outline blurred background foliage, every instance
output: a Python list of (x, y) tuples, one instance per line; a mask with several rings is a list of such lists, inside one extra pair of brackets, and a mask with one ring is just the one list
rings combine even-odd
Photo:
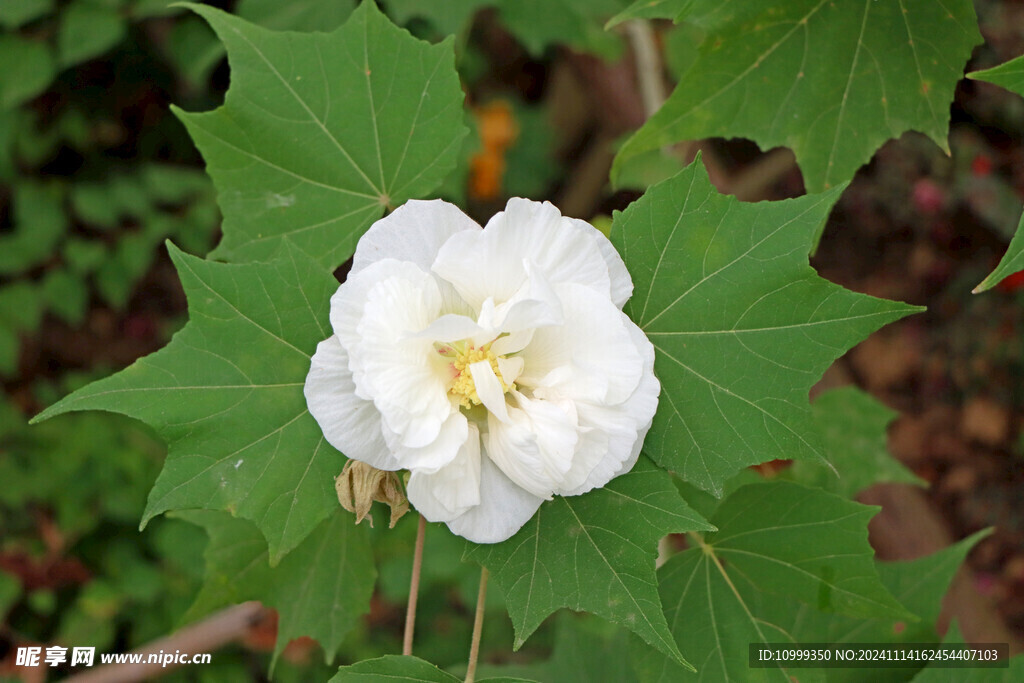
[[(201, 159), (169, 105), (200, 112), (219, 105), (230, 80), (223, 47), (200, 17), (163, 0), (0, 0), (0, 382), (0, 680), (14, 679), (16, 646), (95, 642), (101, 651), (124, 652), (180, 627), (203, 580), (206, 533), (180, 518), (158, 518), (140, 532), (137, 522), (163, 459), (163, 445), (138, 423), (106, 414), (69, 415), (29, 429), (25, 420), (65, 393), (163, 346), (184, 321), (185, 301), (163, 244), (167, 240), (202, 256), (218, 242), (219, 212)], [(1014, 229), (1024, 190), (1024, 102), (984, 83), (964, 82), (953, 108), (952, 159), (913, 133), (885, 146), (842, 196), (814, 264), (824, 276), (857, 291), (929, 305), (930, 311), (874, 336), (836, 366), (831, 382), (857, 383), (904, 413), (891, 429), (890, 449), (927, 483), (958, 538), (991, 525), (1000, 528), (972, 554), (982, 590), (1000, 601), (1003, 619), (1024, 633), (1024, 519), (1019, 504), (1024, 488), (1019, 472), (1024, 394), (1020, 279), (982, 298), (966, 294), (994, 265)], [(564, 212), (607, 228), (607, 215), (682, 166), (679, 158), (652, 152), (622, 171), (624, 189), (607, 186), (615, 145), (645, 120), (624, 33), (604, 30), (604, 22), (630, 3), (621, 0), (380, 0), (391, 19), (427, 41), (453, 35), (471, 132), (441, 194), (484, 221), (512, 195), (553, 200)], [(560, 613), (515, 653), (500, 591), (491, 584), (482, 660), (509, 664), (500, 671), (547, 680), (628, 680), (622, 633), (597, 620)], [(461, 561), (462, 543), (432, 527), (427, 536), (415, 654), (440, 664), (465, 659), (479, 570)], [(389, 533), (382, 512), (373, 530), (379, 580), (369, 615), (345, 641), (338, 664), (399, 651), (416, 523), (410, 515)], [(754, 177), (758, 199), (793, 197), (804, 190), (796, 167), (743, 141), (710, 140), (701, 144), (711, 176)], [(356, 0), (218, 0), (211, 3), (271, 29), (328, 31), (345, 22)], [(169, 672), (169, 680), (240, 681), (266, 679), (276, 630), (274, 615), (267, 612), (238, 645), (216, 652), (212, 665)], [(986, 45), (977, 50), (971, 68), (985, 68), (1024, 52), (1024, 9), (1009, 0), (976, 0)], [(325, 680), (332, 674), (315, 642), (299, 640), (287, 647), (273, 674), (276, 681)], [(691, 26), (656, 25), (669, 78), (688, 70), (702, 36)]]

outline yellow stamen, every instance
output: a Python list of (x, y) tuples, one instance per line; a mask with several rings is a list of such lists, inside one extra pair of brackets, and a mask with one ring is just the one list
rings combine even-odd
[(454, 374), (449, 393), (458, 400), (463, 407), (469, 409), (482, 403), (468, 367), (474, 363), (485, 360), (489, 362), (505, 394), (516, 387), (514, 383), (506, 383), (502, 376), (498, 364), (498, 357), (490, 349), (491, 343), (475, 348), (471, 342), (463, 342), (449, 345), (442, 346), (437, 349), (439, 354), (453, 358), (450, 366)]

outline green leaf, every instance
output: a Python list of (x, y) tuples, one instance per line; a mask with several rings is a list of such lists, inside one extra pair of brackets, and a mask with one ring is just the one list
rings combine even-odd
[(387, 0), (386, 5), (389, 15), (399, 24), (405, 24), (417, 17), (426, 19), (443, 35), (458, 34), (465, 28), (472, 17), (481, 7), (496, 4), (493, 0), (435, 0), (429, 3), (424, 3), (419, 0)]
[(137, 0), (130, 6), (130, 10), (131, 17), (135, 20), (140, 20), (154, 17), (169, 16), (179, 14), (184, 10), (178, 5), (177, 0)]
[(732, 568), (732, 572), (756, 582), (761, 591), (799, 600), (823, 611), (861, 617), (890, 616), (913, 618), (888, 592), (880, 582), (872, 561), (873, 551), (867, 541), (867, 523), (879, 508), (862, 505), (818, 490), (784, 482), (747, 485), (738, 490), (718, 508), (712, 521), (720, 530), (706, 536), (700, 548)]
[[(997, 266), (973, 291), (979, 293), (990, 289), (1008, 276), (1024, 269), (1024, 215), (1019, 222), (1015, 233), (1006, 252)], [(972, 79), (984, 81), (998, 85), (1020, 96), (1024, 96), (1024, 55), (990, 69), (971, 73), (966, 76)]]
[(371, 2), (363, 2), (344, 26), (329, 34), (274, 33), (206, 6), (191, 6), (208, 21), (227, 46), (233, 81), (222, 108), (198, 115), (178, 112), (207, 162), (207, 170), (215, 181), (224, 218), (222, 242), (211, 255), (233, 261), (261, 259), (274, 252), (285, 235), (332, 269), (350, 256), (360, 234), (389, 207), (431, 192), (453, 166), (464, 132), (461, 107), (463, 95), (454, 67), (451, 40), (432, 47), (391, 24)]
[[(941, 609), (941, 603), (957, 571), (963, 564), (967, 555), (977, 543), (993, 533), (991, 529), (980, 531), (948, 547), (927, 556), (914, 560), (898, 562), (877, 562), (880, 579), (899, 601), (920, 619), (920, 626), (929, 628), (929, 638), (934, 636)], [(863, 641), (874, 640), (875, 636), (861, 637), (863, 632), (872, 629), (871, 622), (865, 622), (856, 629), (844, 635), (843, 640), (857, 639)], [(920, 640), (921, 637), (904, 635), (905, 640)], [(907, 630), (911, 631), (915, 625), (911, 624)], [(892, 633), (893, 629), (888, 627), (888, 632)]]
[(206, 89), (211, 74), (224, 57), (225, 51), (223, 46), (205, 22), (197, 16), (191, 15), (176, 18), (168, 35), (167, 49), (169, 57), (176, 67), (177, 73), (195, 89)]
[(546, 617), (561, 607), (590, 612), (630, 629), (654, 647), (687, 667), (669, 633), (657, 594), (654, 566), (658, 540), (668, 533), (713, 528), (682, 501), (669, 476), (642, 457), (632, 471), (613, 480), (606, 486), (579, 497), (557, 497), (543, 504), (534, 517), (512, 538), (494, 545), (470, 545), (465, 555), (488, 568), (507, 596), (509, 613), (515, 628), (515, 649), (519, 648)]
[(98, 292), (109, 305), (116, 309), (123, 309), (127, 304), (137, 282), (148, 269), (155, 255), (155, 249), (149, 236), (138, 233), (132, 233), (119, 240), (111, 255), (100, 266), (94, 275)]
[(17, 274), (41, 263), (48, 259), (67, 230), (68, 222), (63, 209), (61, 186), (53, 184), (47, 185), (30, 182), (19, 182), (13, 189), (13, 232), (0, 236), (0, 274), (9, 275)]
[(84, 318), (89, 295), (88, 288), (81, 278), (65, 270), (55, 269), (49, 272), (43, 280), (41, 287), (41, 295), (48, 308), (64, 321), (73, 326), (79, 325)]
[(121, 213), (116, 203), (112, 201), (110, 189), (106, 184), (91, 182), (80, 182), (73, 186), (70, 195), (72, 208), (77, 217), (94, 228), (102, 230), (108, 230), (117, 226), (120, 219)]
[(1000, 86), (1017, 94), (1024, 96), (1024, 56), (1020, 56), (995, 67), (989, 69), (972, 72), (967, 74), (967, 78), (985, 81)]
[(828, 460), (834, 469), (829, 469), (808, 461), (797, 461), (783, 473), (788, 479), (810, 486), (816, 486), (849, 499), (876, 482), (908, 483), (923, 486), (927, 483), (917, 477), (888, 453), (886, 427), (897, 415), (868, 394), (854, 387), (842, 387), (823, 394), (811, 405), (815, 420), (819, 426)]
[(20, 348), (20, 341), (16, 331), (3, 324), (0, 324), (0, 375), (6, 375), (13, 374), (17, 367)]
[[(936, 626), (942, 600), (956, 571), (960, 568), (966, 555), (976, 543), (991, 532), (983, 531), (929, 556), (912, 561), (898, 562), (875, 562), (882, 582), (895, 598), (921, 620), (915, 622), (889, 617), (857, 619), (835, 614), (826, 614), (806, 605), (772, 599), (763, 600), (752, 599), (753, 611), (761, 618), (788, 633), (796, 642), (871, 643), (939, 642)], [(893, 683), (906, 680), (910, 672), (905, 669), (872, 669), (869, 676), (872, 683)], [(836, 669), (828, 672), (829, 683), (859, 683), (866, 680), (864, 669)]]
[(698, 161), (676, 176), (654, 187), (614, 219), (612, 239), (632, 275), (635, 291), (625, 310), (644, 331), (657, 350), (655, 370), (663, 385), (658, 410), (644, 447), (657, 463), (679, 474), (683, 479), (720, 496), (724, 481), (744, 467), (775, 459), (825, 459), (806, 398), (809, 390), (833, 360), (869, 333), (920, 308), (854, 293), (820, 278), (809, 265), (807, 255), (839, 191), (779, 202), (743, 203), (715, 191)]
[[(276, 0), (242, 0), (236, 8), (234, 14), (241, 18), (269, 29), (301, 31), (332, 31), (342, 24), (351, 13), (355, 5), (354, 0), (293, 0), (289, 2), (280, 2)], [(207, 83), (211, 71), (218, 65), (225, 55), (225, 48), (210, 28), (197, 17), (185, 17), (175, 22), (168, 45), (172, 57), (187, 80), (196, 85)], [(181, 12), (181, 5), (177, 4), (176, 10)]]
[(0, 5), (0, 26), (12, 30), (46, 15), (52, 11), (55, 0), (5, 0)]
[(460, 679), (423, 660), (410, 656), (387, 655), (376, 659), (362, 661), (350, 666), (341, 667), (336, 675), (330, 679), (330, 683), (390, 683), (396, 680), (427, 683), (459, 683)]
[(621, 49), (621, 42), (616, 35), (604, 32), (603, 23), (622, 9), (623, 0), (499, 0), (498, 5), (501, 20), (532, 55), (541, 56), (546, 48), (552, 45), (570, 45), (576, 48), (614, 58)]
[(661, 18), (674, 19), (681, 15), (695, 0), (636, 0), (631, 5), (608, 21), (605, 28), (609, 30), (622, 23), (634, 19), (656, 19)]
[(645, 190), (678, 174), (684, 167), (683, 160), (664, 149), (653, 149), (629, 158), (623, 162), (615, 179), (615, 190), (632, 189)]
[(0, 106), (0, 181), (10, 182), (17, 176), (15, 160), (15, 146), (20, 130), (24, 128), (25, 114), (30, 113), (15, 109), (5, 109)]
[(715, 136), (751, 138), (764, 149), (785, 145), (794, 151), (809, 191), (816, 192), (846, 183), (885, 141), (909, 130), (920, 130), (946, 150), (950, 103), (973, 47), (981, 41), (971, 0), (903, 0), (899, 2), (796, 0), (779, 5), (758, 0), (736, 0), (724, 4), (714, 0), (695, 0), (683, 16), (709, 30), (694, 66), (683, 75), (665, 105), (625, 144), (614, 165), (613, 177), (629, 157), (682, 140)]
[(974, 288), (974, 294), (980, 294), (994, 287), (1014, 273), (1024, 269), (1024, 216), (1021, 216), (1020, 222), (1017, 223), (1017, 230), (1007, 249), (1007, 253), (1003, 255), (998, 264), (978, 286)]
[(38, 289), (32, 284), (23, 280), (0, 286), (0, 328), (5, 328), (17, 331), (26, 331), (35, 330), (40, 323), (42, 308)]
[(624, 0), (437, 0), (427, 3), (416, 0), (391, 0), (385, 3), (389, 13), (397, 23), (404, 24), (417, 17), (425, 19), (443, 35), (459, 34), (464, 32), (474, 14), (481, 8), (489, 6), (496, 8), (502, 23), (534, 57), (541, 57), (547, 48), (557, 45), (569, 45), (577, 49), (611, 57), (621, 52), (621, 39), (603, 30), (602, 23), (623, 8)]
[(216, 609), (248, 600), (257, 600), (277, 610), (280, 617), (275, 659), (290, 641), (301, 636), (313, 637), (323, 646), (328, 664), (333, 660), (343, 639), (363, 614), (367, 613), (376, 577), (372, 552), (365, 528), (355, 525), (353, 517), (336, 506), (336, 510), (276, 566), (270, 566), (267, 545), (259, 531), (252, 523), (219, 512), (193, 511), (176, 515), (205, 528), (210, 538), (205, 554), (206, 574), (203, 585), (186, 619), (196, 618)]
[(21, 582), (15, 577), (5, 572), (0, 572), (0, 619), (5, 618), (7, 613), (21, 595)]
[[(341, 667), (336, 675), (330, 679), (329, 683), (393, 683), (397, 680), (413, 683), (461, 683), (461, 679), (440, 669), (429, 662), (410, 656), (387, 655), (376, 659), (362, 661), (353, 665)], [(506, 677), (480, 679), (480, 683), (529, 683), (526, 679)]]
[[(880, 580), (898, 601), (921, 620), (914, 622), (893, 618), (855, 619), (838, 615), (825, 614), (804, 605), (796, 606), (779, 602), (764, 605), (762, 613), (767, 620), (780, 625), (799, 642), (874, 643), (939, 642), (936, 627), (942, 601), (954, 576), (972, 547), (991, 531), (983, 531), (933, 554), (913, 561), (895, 562), (876, 562)], [(856, 683), (865, 680), (865, 671), (856, 669), (838, 669), (829, 672), (829, 683)], [(872, 669), (870, 675), (872, 683), (905, 681), (909, 672), (899, 669)]]
[(665, 65), (673, 80), (677, 80), (691, 68), (700, 55), (700, 46), (705, 37), (704, 29), (690, 23), (679, 23), (663, 37)]
[(33, 98), (45, 90), (56, 75), (56, 67), (53, 56), (48, 46), (44, 43), (24, 39), (16, 35), (0, 35), (0, 109), (11, 108)]
[(480, 664), (479, 675), (493, 675), (520, 676), (536, 680), (563, 683), (590, 683), (594, 681), (630, 681), (636, 678), (628, 657), (623, 656), (629, 645), (629, 632), (595, 617), (565, 612), (556, 615), (555, 638), (551, 657), (547, 661), (524, 664), (512, 663), (496, 665)]
[[(1010, 658), (1008, 668), (949, 668), (930, 664), (919, 674), (912, 679), (914, 683), (1017, 683), (1024, 678), (1024, 656), (1018, 655)], [(956, 622), (952, 622), (943, 644), (964, 644), (964, 640)]]
[[(758, 602), (772, 600), (788, 605), (791, 613), (799, 600), (820, 610), (862, 617), (883, 616), (912, 617), (896, 602), (879, 580), (867, 539), (867, 523), (877, 510), (816, 489), (783, 482), (746, 485), (724, 500), (711, 520), (720, 530), (706, 535), (690, 534), (694, 546), (670, 559), (659, 571), (660, 592), (669, 624), (683, 655), (696, 664), (702, 681), (747, 681), (750, 675), (745, 655), (749, 643), (796, 641), (795, 636), (782, 625), (767, 620)], [(633, 659), (644, 681), (685, 681), (687, 673), (673, 662), (642, 647), (649, 655)], [(765, 669), (764, 680), (790, 681), (784, 671)]]
[(147, 215), (151, 209), (151, 205), (142, 181), (134, 175), (119, 175), (111, 178), (106, 184), (111, 202), (118, 208), (122, 215), (138, 219)]
[(200, 171), (191, 167), (166, 164), (150, 164), (142, 167), (140, 171), (141, 180), (146, 193), (153, 201), (171, 204), (180, 204), (196, 195), (212, 194), (213, 188), (209, 178)]
[(125, 36), (125, 20), (116, 9), (101, 5), (89, 0), (77, 0), (60, 13), (61, 22), (57, 37), (57, 46), (61, 67), (68, 67), (89, 60), (102, 54), (120, 42)]
[(280, 2), (280, 0), (240, 0), (235, 12), (240, 17), (265, 28), (275, 30), (301, 31), (306, 32), (332, 30), (341, 25), (351, 14), (356, 4), (354, 0), (294, 0), (290, 2)]
[(511, 197), (525, 197), (544, 196), (546, 191), (556, 180), (562, 170), (551, 152), (555, 147), (555, 138), (548, 111), (539, 107), (513, 106), (513, 114), (518, 132), (512, 146), (505, 155), (506, 167), (503, 179), (504, 194)]
[(77, 238), (72, 238), (65, 243), (63, 251), (64, 259), (71, 271), (83, 275), (91, 273), (102, 264), (106, 256), (106, 250), (103, 244), (97, 241)]
[(113, 376), (83, 387), (43, 412), (36, 420), (75, 410), (104, 410), (122, 413), (149, 423), (169, 445), (167, 462), (150, 495), (143, 522), (166, 510), (191, 508), (222, 509), (255, 522), (268, 541), (272, 564), (296, 546), (338, 505), (332, 479), (341, 469), (345, 459), (326, 443), (315, 420), (308, 414), (302, 388), (316, 344), (331, 334), (327, 323), (329, 300), (338, 283), (303, 254), (286, 243), (281, 259), (271, 263), (231, 265), (201, 260), (169, 247), (190, 304), (190, 321), (166, 347)]

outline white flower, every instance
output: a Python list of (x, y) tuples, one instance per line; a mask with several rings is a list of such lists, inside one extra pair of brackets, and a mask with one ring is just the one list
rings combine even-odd
[(654, 352), (650, 342), (620, 309), (632, 292), (632, 283), (620, 257), (606, 238), (586, 222), (561, 216), (553, 205), (514, 198), (482, 229), (456, 207), (442, 201), (410, 201), (371, 227), (358, 243), (351, 272), (332, 298), (330, 319), (335, 335), (318, 344), (305, 385), (307, 403), (329, 442), (349, 457), (383, 470), (410, 470), (407, 491), (410, 502), (429, 521), (446, 522), (453, 532), (481, 544), (509, 539), (553, 495), (578, 495), (600, 486), (633, 467), (655, 411), (660, 386), (653, 374)]

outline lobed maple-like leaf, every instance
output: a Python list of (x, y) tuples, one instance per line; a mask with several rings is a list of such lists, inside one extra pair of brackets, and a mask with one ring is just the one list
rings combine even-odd
[(177, 514), (183, 518), (204, 528), (209, 536), (204, 582), (187, 618), (200, 616), (234, 603), (256, 600), (277, 610), (279, 616), (278, 633), (274, 654), (275, 659), (290, 641), (301, 636), (313, 637), (324, 648), (327, 663), (333, 661), (339, 645), (361, 616), (368, 612), (376, 578), (373, 555), (366, 529), (354, 524), (351, 516), (338, 509), (330, 518), (322, 522), (276, 566), (270, 565), (267, 545), (259, 530), (249, 521), (233, 518), (223, 512), (191, 511)]
[[(976, 294), (990, 289), (1011, 274), (1024, 270), (1024, 216), (1018, 223), (1016, 232), (999, 264), (974, 290)], [(968, 74), (968, 78), (985, 81), (1002, 87), (1024, 97), (1024, 56), (1011, 60), (993, 68)]]
[[(859, 617), (885, 616), (914, 619), (882, 585), (872, 559), (873, 552), (867, 540), (867, 523), (877, 510), (825, 492), (782, 481), (743, 486), (723, 501), (711, 519), (719, 531), (707, 534), (689, 534), (693, 547), (671, 558), (659, 571), (660, 590), (668, 622), (684, 656), (696, 666), (699, 681), (748, 681), (751, 673), (745, 656), (749, 642), (798, 642), (788, 624), (770, 621), (764, 602), (772, 601), (785, 605), (777, 611), (792, 613), (801, 601), (819, 610)], [(646, 654), (633, 659), (642, 681), (678, 681), (692, 678), (672, 660), (641, 647)], [(787, 673), (781, 669), (757, 670), (764, 680), (789, 681)]]
[(973, 47), (981, 41), (971, 0), (793, 0), (783, 3), (766, 3), (761, 0), (670, 0), (641, 11), (634, 4), (633, 15), (662, 16), (688, 21), (706, 30), (699, 54), (662, 108), (624, 145), (616, 160), (613, 177), (629, 157), (679, 141), (713, 136), (750, 138), (765, 149), (785, 145), (794, 151), (809, 191), (816, 192), (846, 183), (885, 141), (912, 129), (925, 133), (945, 150), (951, 100)]
[[(962, 666), (950, 666), (950, 662), (931, 662), (917, 675), (912, 679), (912, 683), (1017, 683), (1024, 678), (1024, 656), (1018, 654), (1010, 658), (1005, 667), (993, 668), (979, 668), (976, 663), (962, 661)], [(958, 625), (954, 620), (950, 625), (943, 643), (947, 645), (957, 645), (966, 644)]]
[[(917, 622), (889, 616), (867, 619), (856, 619), (842, 615), (822, 613), (811, 606), (778, 600), (771, 596), (759, 602), (756, 612), (765, 620), (779, 625), (801, 643), (919, 643), (940, 642), (936, 628), (943, 597), (947, 592), (955, 574), (962, 565), (968, 552), (991, 531), (981, 531), (933, 554), (910, 561), (890, 562), (875, 562), (882, 583), (902, 605), (919, 618)], [(837, 669), (828, 671), (830, 683), (858, 683), (864, 680), (867, 673), (862, 669)], [(895, 683), (908, 679), (906, 669), (871, 669), (870, 680), (874, 683)]]
[(269, 263), (223, 264), (192, 257), (168, 245), (188, 299), (190, 320), (165, 348), (141, 359), (119, 373), (83, 387), (42, 412), (35, 421), (70, 411), (101, 410), (121, 413), (148, 423), (170, 448), (165, 465), (150, 494), (143, 522), (167, 510), (198, 508), (226, 510), (255, 523), (268, 541), (272, 564), (297, 545), (338, 505), (332, 479), (341, 471), (345, 458), (326, 441), (307, 408), (302, 387), (317, 343), (331, 334), (328, 322), (329, 302), (338, 282), (302, 252), (286, 243), (281, 258)]
[(433, 47), (392, 24), (371, 1), (362, 2), (343, 26), (330, 33), (273, 32), (203, 4), (189, 6), (208, 21), (227, 47), (232, 82), (222, 107), (208, 113), (178, 113), (203, 155), (218, 192), (218, 200), (224, 216), (223, 240), (211, 255), (231, 261), (262, 260), (275, 252), (284, 236), (332, 269), (350, 257), (359, 236), (385, 209), (425, 195), (438, 186), (454, 165), (465, 133), (462, 110), (463, 94), (455, 68), (451, 39)]
[[(398, 681), (413, 683), (460, 683), (462, 679), (451, 674), (424, 660), (411, 656), (388, 655), (380, 658), (364, 660), (352, 665), (341, 667), (336, 675), (330, 679), (329, 683), (394, 683)], [(478, 683), (535, 683), (523, 678), (502, 676), (483, 679)]]
[(832, 468), (823, 467), (820, 463), (804, 460), (795, 462), (781, 474), (789, 479), (809, 486), (817, 486), (825, 490), (850, 498), (874, 483), (884, 482), (925, 485), (924, 481), (912, 473), (889, 453), (887, 443), (887, 427), (897, 414), (863, 391), (851, 386), (831, 390), (818, 397), (812, 405), (812, 412), (821, 434), (824, 450)]
[(724, 482), (742, 468), (774, 459), (825, 459), (808, 403), (808, 391), (834, 359), (879, 327), (922, 308), (854, 293), (819, 277), (808, 263), (809, 251), (840, 189), (781, 202), (743, 203), (715, 191), (699, 161), (656, 186), (614, 218), (612, 238), (633, 278), (634, 292), (625, 309), (657, 349), (655, 371), (662, 384), (658, 410), (644, 447), (654, 460), (696, 486), (720, 496)]
[(580, 496), (555, 498), (543, 504), (533, 518), (513, 537), (499, 544), (468, 546), (465, 556), (488, 568), (506, 595), (509, 613), (515, 629), (515, 649), (519, 648), (548, 615), (562, 607), (593, 613), (631, 630), (652, 646), (687, 667), (669, 632), (657, 593), (655, 566), (658, 540), (668, 533), (714, 528), (685, 504), (668, 475), (643, 457), (631, 471), (612, 480), (605, 487)]

